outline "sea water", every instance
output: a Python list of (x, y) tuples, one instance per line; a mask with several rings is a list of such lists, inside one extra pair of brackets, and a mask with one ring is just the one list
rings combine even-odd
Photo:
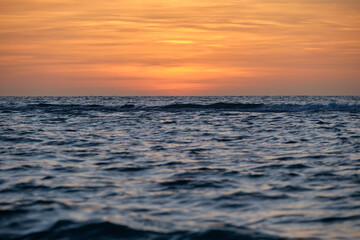
[(0, 102), (0, 239), (246, 239), (360, 239), (360, 97), (1, 97)]

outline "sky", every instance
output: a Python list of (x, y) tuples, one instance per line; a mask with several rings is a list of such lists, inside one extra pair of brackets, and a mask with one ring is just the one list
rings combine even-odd
[(360, 0), (101, 0), (0, 0), (0, 96), (60, 96), (89, 95), (125, 96), (194, 95), (360, 95)]

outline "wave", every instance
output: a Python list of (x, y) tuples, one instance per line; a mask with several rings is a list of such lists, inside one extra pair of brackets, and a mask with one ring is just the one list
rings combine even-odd
[(19, 111), (27, 111), (38, 110), (47, 112), (68, 113), (75, 113), (91, 111), (108, 112), (137, 111), (137, 110), (148, 111), (201, 111), (205, 110), (218, 111), (224, 111), (229, 110), (243, 112), (320, 112), (329, 111), (352, 112), (356, 113), (360, 112), (360, 104), (339, 104), (335, 103), (325, 104), (273, 104), (251, 103), (232, 103), (216, 102), (218, 103), (206, 104), (184, 103), (177, 103), (165, 105), (151, 106), (144, 106), (131, 104), (115, 105), (84, 104), (50, 104), (46, 103), (30, 104), (23, 106), (0, 106), (0, 111), (6, 112)]
[(253, 104), (247, 103), (249, 104), (237, 103), (227, 103), (219, 102), (217, 103), (204, 105), (198, 104), (172, 104), (161, 107), (164, 109), (195, 109), (193, 108), (200, 109), (238, 109), (242, 110), (247, 109), (254, 109), (259, 108), (263, 106), (263, 104)]
[(286, 239), (281, 237), (268, 235), (242, 227), (227, 226), (195, 232), (189, 231), (177, 231), (168, 233), (143, 230), (139, 230), (122, 225), (104, 221), (96, 222), (84, 222), (80, 223), (67, 220), (60, 220), (50, 227), (41, 231), (19, 236), (15, 236), (3, 234), (0, 238), (3, 237), (7, 239), (48, 240), (63, 239), (75, 239), (79, 240), (86, 239), (124, 239), (129, 240), (140, 239), (163, 240), (214, 240), (222, 239), (223, 240), (233, 240), (237, 239), (248, 240), (259, 240)]

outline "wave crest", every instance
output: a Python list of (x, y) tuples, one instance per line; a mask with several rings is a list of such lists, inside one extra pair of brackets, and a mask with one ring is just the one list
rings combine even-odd
[(140, 239), (163, 240), (171, 239), (176, 240), (216, 240), (220, 239), (225, 240), (233, 240), (242, 239), (244, 240), (285, 239), (278, 236), (273, 236), (254, 231), (243, 227), (226, 226), (197, 232), (185, 231), (177, 231), (168, 233), (134, 229), (127, 226), (104, 221), (98, 222), (85, 222), (81, 223), (65, 220), (60, 220), (50, 227), (42, 231), (29, 234), (13, 238), (10, 236), (5, 236), (11, 239), (45, 240), (56, 239), (76, 239), (80, 240), (84, 239), (125, 239), (129, 240)]
[(134, 105), (129, 103), (121, 105), (109, 105), (87, 104), (50, 104), (46, 103), (34, 104), (30, 104), (23, 106), (0, 106), (0, 111), (6, 112), (19, 111), (30, 111), (39, 110), (47, 112), (67, 113), (92, 111), (105, 112), (114, 112), (135, 111), (139, 110), (146, 111), (196, 111), (209, 110), (216, 111), (229, 110), (243, 112), (322, 112), (331, 111), (352, 112), (356, 113), (360, 112), (360, 104), (339, 104), (335, 103), (325, 104), (274, 104), (252, 103), (232, 103), (218, 102), (216, 103), (208, 104), (186, 103), (176, 103), (167, 105), (147, 106)]
[(237, 103), (227, 103), (219, 102), (217, 103), (204, 105), (198, 104), (172, 104), (164, 106), (161, 108), (168, 109), (215, 109), (254, 109), (263, 106), (263, 104), (253, 104), (247, 103), (249, 104)]

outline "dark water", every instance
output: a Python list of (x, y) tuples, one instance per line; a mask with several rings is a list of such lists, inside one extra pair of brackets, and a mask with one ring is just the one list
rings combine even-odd
[(0, 239), (232, 239), (360, 239), (360, 97), (101, 97), (2, 97), (0, 101)]

